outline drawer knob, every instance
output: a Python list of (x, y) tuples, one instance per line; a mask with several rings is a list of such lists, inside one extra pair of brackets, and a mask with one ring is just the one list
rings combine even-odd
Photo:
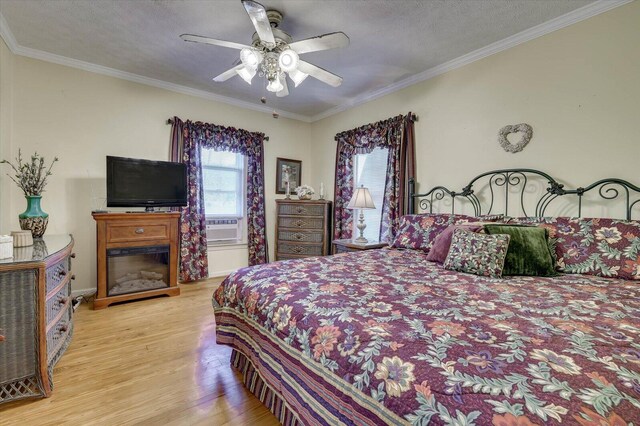
[(76, 257), (76, 253), (71, 253), (70, 257), (75, 259)]
[(143, 234), (144, 232), (144, 228), (137, 228), (135, 231), (136, 234)]
[(61, 270), (60, 272), (59, 270), (59, 275), (62, 277), (66, 276), (67, 272), (65, 270)]
[(296, 222), (296, 226), (300, 227), (304, 226), (304, 221), (300, 220), (299, 220)]
[(300, 234), (296, 234), (295, 237), (297, 240), (300, 240), (304, 237)]
[(300, 207), (299, 206), (296, 210), (297, 213), (300, 214), (304, 213), (306, 210), (304, 208)]
[(294, 250), (296, 253), (300, 253), (302, 250), (302, 248), (300, 247), (295, 247)]

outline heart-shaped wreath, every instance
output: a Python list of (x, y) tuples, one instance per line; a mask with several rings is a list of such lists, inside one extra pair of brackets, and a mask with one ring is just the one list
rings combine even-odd
[[(525, 123), (514, 125), (508, 125), (504, 127), (499, 131), (498, 140), (504, 150), (511, 153), (516, 153), (522, 151), (524, 148), (531, 140), (533, 133), (532, 127)], [(522, 139), (513, 145), (508, 139), (508, 135), (512, 133), (522, 133)]]

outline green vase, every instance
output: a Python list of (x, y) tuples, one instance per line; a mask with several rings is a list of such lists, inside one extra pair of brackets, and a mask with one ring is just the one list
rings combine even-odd
[(29, 230), (34, 238), (41, 238), (45, 232), (48, 224), (48, 219), (49, 215), (42, 210), (40, 204), (42, 196), (24, 196), (27, 200), (27, 209), (19, 215), (20, 226), (22, 230)]

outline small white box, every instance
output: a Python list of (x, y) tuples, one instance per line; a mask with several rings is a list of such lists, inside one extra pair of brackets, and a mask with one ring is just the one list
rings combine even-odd
[(6, 235), (0, 235), (0, 259), (5, 259), (13, 257), (13, 237)]
[(14, 247), (24, 247), (33, 245), (33, 240), (31, 231), (12, 231), (11, 234), (13, 238), (13, 243)]

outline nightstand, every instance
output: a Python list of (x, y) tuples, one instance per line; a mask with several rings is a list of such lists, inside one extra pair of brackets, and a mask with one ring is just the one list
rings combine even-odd
[(351, 239), (339, 239), (332, 241), (333, 249), (332, 253), (335, 254), (347, 252), (367, 250), (374, 249), (378, 249), (384, 247), (388, 245), (388, 243), (376, 241), (370, 241), (365, 244), (354, 243)]

